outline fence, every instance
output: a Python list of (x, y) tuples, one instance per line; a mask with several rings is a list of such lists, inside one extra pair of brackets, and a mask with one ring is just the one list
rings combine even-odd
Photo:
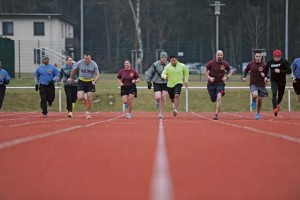
[[(186, 103), (185, 108), (186, 112), (189, 112), (189, 96), (188, 91), (194, 89), (207, 89), (207, 87), (190, 87), (186, 88), (184, 87), (182, 88), (186, 90), (185, 95)], [(59, 106), (59, 112), (63, 111), (62, 110), (62, 87), (54, 87), (59, 90), (58, 91), (59, 96), (58, 100)], [(286, 87), (286, 88), (288, 91), (288, 110), (290, 113), (291, 109), (291, 89), (294, 89), (291, 87)], [(249, 90), (249, 87), (228, 87), (230, 86), (226, 87), (226, 90), (230, 90), (232, 89), (234, 90), (243, 89), (241, 90), (245, 89)], [(34, 89), (34, 87), (7, 87), (7, 89)], [(250, 105), (252, 100), (251, 93), (250, 95), (250, 99), (249, 108), (252, 113), (252, 109)], [(137, 87), (137, 89), (149, 89), (146, 87)], [(123, 104), (123, 111), (125, 111), (125, 108)], [(270, 89), (270, 87), (267, 87), (265, 88)]]

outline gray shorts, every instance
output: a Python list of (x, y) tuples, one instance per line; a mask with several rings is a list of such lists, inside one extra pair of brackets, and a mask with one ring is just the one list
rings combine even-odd
[(264, 87), (257, 86), (253, 85), (251, 85), (250, 88), (251, 95), (253, 92), (258, 92), (258, 96), (261, 97), (268, 97), (268, 92), (266, 88)]

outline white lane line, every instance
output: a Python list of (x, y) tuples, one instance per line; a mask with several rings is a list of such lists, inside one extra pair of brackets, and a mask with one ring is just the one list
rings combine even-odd
[(238, 128), (241, 128), (249, 130), (253, 132), (262, 134), (278, 138), (293, 142), (300, 144), (300, 138), (293, 137), (285, 135), (279, 133), (264, 131), (257, 129), (251, 127), (238, 125), (224, 122), (219, 120), (213, 120), (207, 117), (200, 115), (196, 113), (192, 112), (192, 114), (193, 114), (202, 118), (203, 118), (219, 123)]
[[(300, 126), (300, 124), (295, 122), (296, 123), (283, 121), (280, 119), (277, 118), (277, 117), (272, 119), (268, 118), (261, 118), (260, 121), (263, 121), (275, 123), (289, 124), (291, 125)], [(224, 114), (231, 115), (235, 116), (241, 119), (242, 119), (249, 120), (248, 115), (246, 116), (247, 118), (245, 119), (245, 116), (243, 115), (230, 113), (228, 112), (223, 112)], [(264, 113), (260, 113), (263, 115), (268, 115), (270, 114)], [(253, 113), (252, 119), (254, 119), (254, 115)]]
[(106, 120), (97, 122), (98, 123), (91, 123), (91, 125), (90, 124), (79, 126), (74, 126), (58, 130), (44, 133), (36, 135), (29, 136), (21, 138), (19, 138), (4, 142), (0, 143), (0, 150), (3, 149), (18, 145), (19, 144), (20, 144), (47, 137), (64, 133), (72, 130), (77, 129), (84, 127), (89, 127), (89, 126), (102, 123), (109, 122), (119, 118), (125, 115), (126, 114), (122, 114), (122, 115)]
[(174, 199), (173, 195), (172, 182), (169, 170), (168, 159), (164, 136), (164, 130), (162, 121), (160, 118), (159, 130), (157, 142), (155, 158), (154, 163), (154, 168), (151, 183), (150, 200), (172, 200)]

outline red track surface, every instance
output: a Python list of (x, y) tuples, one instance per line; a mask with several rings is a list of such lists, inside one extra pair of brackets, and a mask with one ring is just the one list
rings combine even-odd
[[(221, 113), (218, 121), (211, 120), (213, 113), (181, 113), (176, 117), (172, 117), (170, 113), (166, 113), (162, 122), (161, 127), (156, 113), (133, 113), (133, 119), (126, 119), (123, 113), (93, 113), (93, 118), (89, 120), (85, 119), (83, 113), (75, 113), (76, 117), (72, 119), (65, 118), (66, 113), (49, 113), (48, 119), (42, 119), (39, 113), (5, 113), (1, 112), (0, 120), (0, 200), (83, 200), (106, 199), (139, 200), (150, 199), (158, 193), (151, 185), (160, 169), (155, 167), (155, 163), (160, 155), (155, 153), (159, 144), (166, 147), (167, 158), (163, 161), (168, 164), (168, 172), (161, 171), (170, 178), (171, 193), (165, 193), (171, 197), (163, 199), (189, 200), (210, 199), (250, 200), (257, 199), (268, 200), (300, 200), (300, 112), (280, 112), (277, 118), (265, 112), (261, 114), (261, 120), (254, 120), (254, 113)], [(165, 138), (163, 145), (158, 142), (160, 132)]]

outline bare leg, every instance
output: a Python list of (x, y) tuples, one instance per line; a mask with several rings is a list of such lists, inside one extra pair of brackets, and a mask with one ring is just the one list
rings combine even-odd
[(261, 110), (262, 106), (262, 103), (263, 97), (258, 97), (258, 101), (257, 112), (259, 114)]
[(134, 95), (133, 94), (129, 94), (128, 99), (128, 113), (131, 113), (133, 109), (133, 103)]
[(87, 101), (86, 108), (87, 112), (91, 112), (92, 105), (93, 99), (93, 92), (88, 92), (87, 95)]
[(160, 111), (161, 113), (164, 112), (166, 103), (167, 96), (168, 92), (166, 91), (162, 91), (161, 98), (161, 102)]
[(175, 94), (174, 101), (174, 109), (177, 110), (179, 105), (179, 94)]
[(222, 94), (220, 93), (219, 92), (217, 96), (216, 107), (216, 114), (217, 114), (221, 111), (222, 101)]

